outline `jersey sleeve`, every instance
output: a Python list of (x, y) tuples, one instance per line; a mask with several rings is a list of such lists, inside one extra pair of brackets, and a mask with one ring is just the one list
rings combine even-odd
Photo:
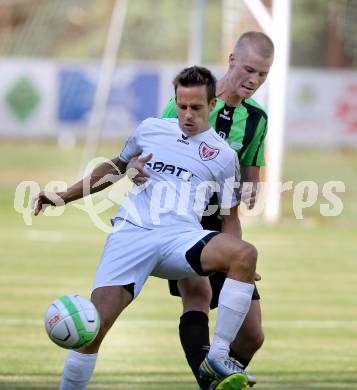
[(218, 178), (218, 182), (221, 190), (217, 193), (218, 203), (221, 209), (229, 209), (239, 204), (238, 193), (239, 184), (240, 176), (239, 166), (239, 162), (236, 154), (234, 154), (227, 165), (224, 170), (222, 170)]
[(175, 98), (171, 98), (167, 105), (166, 106), (163, 110), (161, 117), (164, 118), (177, 118), (177, 115)]
[(264, 147), (264, 141), (266, 136), (267, 130), (267, 120), (265, 116), (261, 116), (256, 128), (253, 138), (246, 149), (244, 153), (240, 158), (240, 163), (244, 166), (265, 166)]
[(139, 144), (138, 140), (143, 127), (143, 124), (141, 123), (134, 132), (128, 139), (125, 145), (119, 156), (119, 159), (127, 164), (134, 156), (138, 156), (142, 153), (142, 149), (140, 145)]

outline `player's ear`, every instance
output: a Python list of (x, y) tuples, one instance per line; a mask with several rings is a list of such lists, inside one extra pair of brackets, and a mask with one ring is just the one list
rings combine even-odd
[(209, 110), (210, 112), (213, 111), (214, 107), (215, 109), (216, 102), (216, 98), (212, 98), (210, 102), (209, 103)]
[(231, 53), (229, 56), (229, 66), (232, 67), (236, 64), (236, 57), (234, 53)]

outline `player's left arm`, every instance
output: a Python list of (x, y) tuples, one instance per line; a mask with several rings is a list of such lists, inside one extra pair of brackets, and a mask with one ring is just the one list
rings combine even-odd
[(256, 202), (259, 182), (260, 182), (260, 166), (242, 166), (242, 164), (240, 168), (241, 170), (241, 181), (240, 192), (241, 200), (246, 204), (249, 209), (253, 208)]
[(266, 115), (262, 115), (256, 126), (253, 138), (243, 154), (240, 158), (241, 184), (240, 190), (241, 196), (241, 200), (247, 205), (249, 209), (253, 208), (256, 202), (257, 195), (260, 178), (260, 168), (265, 165), (264, 148), (264, 143), (267, 131), (267, 119)]
[(220, 213), (222, 217), (222, 227), (221, 229), (222, 233), (226, 233), (231, 234), (240, 238), (242, 237), (242, 233), (240, 221), (238, 216), (239, 196), (237, 192), (237, 185), (239, 185), (241, 175), (238, 157), (235, 152), (231, 154), (231, 158), (226, 166), (221, 171), (218, 175), (218, 181), (221, 190), (217, 194), (219, 203), (221, 208)]

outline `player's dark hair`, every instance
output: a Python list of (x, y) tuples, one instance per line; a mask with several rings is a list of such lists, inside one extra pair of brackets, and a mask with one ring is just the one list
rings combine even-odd
[(206, 86), (207, 94), (207, 98), (208, 104), (216, 95), (216, 80), (212, 73), (206, 68), (197, 66), (193, 66), (184, 69), (176, 76), (173, 82), (175, 89), (175, 94), (176, 96), (177, 87), (180, 86), (186, 87), (201, 86), (203, 85)]

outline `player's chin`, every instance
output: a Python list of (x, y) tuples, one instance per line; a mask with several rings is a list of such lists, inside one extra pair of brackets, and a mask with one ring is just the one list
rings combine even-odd
[(251, 90), (246, 88), (241, 88), (241, 92), (240, 96), (244, 98), (249, 98), (254, 94), (255, 90)]
[(183, 128), (185, 133), (187, 134), (185, 135), (191, 136), (197, 133), (198, 131), (198, 129), (194, 126), (184, 126)]

